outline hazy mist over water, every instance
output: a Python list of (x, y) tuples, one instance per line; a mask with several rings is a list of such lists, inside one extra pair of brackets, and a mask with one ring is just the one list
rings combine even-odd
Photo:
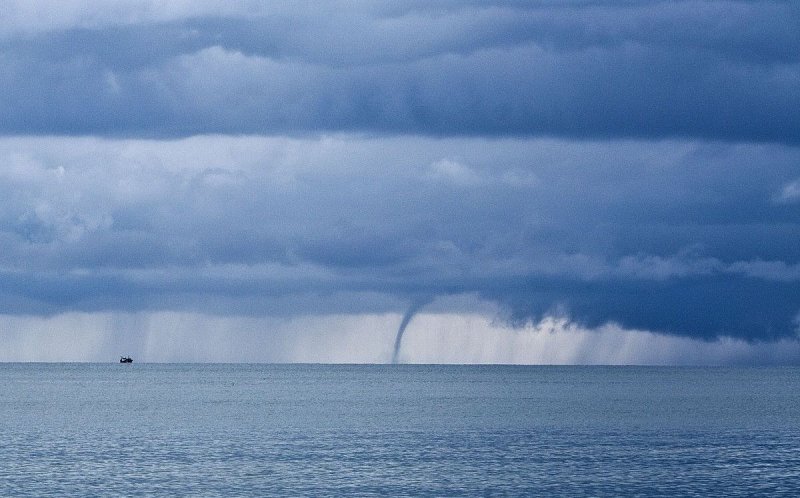
[(287, 496), (305, 495), (414, 496), (536, 495), (761, 496), (794, 496), (800, 487), (800, 371), (796, 368), (697, 368), (605, 367), (240, 365), (136, 364), (0, 364), (0, 494), (6, 496), (124, 495)]
[(536, 324), (514, 327), (494, 318), (491, 309), (484, 313), (446, 313), (425, 307), (410, 318), (398, 343), (399, 327), (404, 321), (401, 314), (327, 315), (299, 317), (229, 317), (195, 313), (75, 313), (42, 318), (0, 316), (0, 361), (105, 362), (128, 354), (140, 362), (285, 363), (329, 363), (386, 364), (396, 359), (398, 363), (498, 364), (675, 365), (796, 365), (800, 358), (800, 341), (789, 338), (778, 341), (756, 342), (727, 338), (706, 341), (641, 331), (631, 331), (612, 324), (595, 329), (578, 326), (564, 319), (548, 319)]

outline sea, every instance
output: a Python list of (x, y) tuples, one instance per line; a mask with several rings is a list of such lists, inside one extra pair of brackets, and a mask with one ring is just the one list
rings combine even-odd
[(143, 364), (26, 364), (0, 364), (0, 496), (707, 496), (800, 496), (800, 368), (702, 368), (538, 366)]

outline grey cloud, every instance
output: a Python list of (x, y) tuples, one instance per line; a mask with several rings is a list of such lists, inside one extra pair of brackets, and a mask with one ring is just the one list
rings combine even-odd
[(624, 44), (713, 52), (729, 58), (766, 62), (797, 62), (800, 45), (796, 35), (798, 10), (785, 2), (604, 2), (435, 2), (295, 2), (288, 4), (257, 5), (232, 2), (194, 2), (191, 9), (132, 2), (128, 6), (86, 1), (85, 10), (93, 10), (94, 16), (75, 16), (66, 11), (61, 22), (48, 22), (59, 18), (59, 8), (52, 8), (49, 18), (38, 17), (41, 26), (32, 25), (26, 37), (9, 28), (25, 25), (23, 18), (6, 27), (6, 41), (19, 50), (35, 51), (39, 56), (61, 57), (70, 53), (95, 55), (107, 63), (163, 58), (215, 45), (254, 55), (338, 66), (410, 61), (445, 53), (464, 54), (483, 49), (531, 43), (560, 52), (597, 47), (618, 47)]
[(785, 203), (787, 204), (800, 202), (800, 179), (788, 183), (783, 186), (780, 191), (775, 197), (775, 201), (779, 203)]
[(400, 311), (418, 296), (479, 295), (504, 305), (510, 321), (525, 322), (561, 312), (588, 326), (616, 322), (628, 327), (708, 338), (724, 335), (757, 340), (794, 335), (800, 303), (798, 204), (775, 204), (773, 193), (796, 178), (797, 148), (777, 145), (744, 145), (682, 141), (652, 142), (625, 141), (589, 142), (535, 139), (443, 139), (343, 135), (308, 138), (202, 136), (169, 141), (74, 138), (8, 138), (1, 140), (0, 227), (0, 291), (4, 313), (46, 314), (74, 310), (196, 310), (226, 314), (290, 314)]
[(532, 279), (519, 283), (517, 290), (484, 289), (483, 295), (507, 305), (511, 311), (510, 320), (523, 323), (548, 314), (564, 314), (571, 319), (590, 327), (595, 327), (611, 321), (631, 328), (652, 330), (707, 339), (713, 339), (720, 336), (730, 336), (754, 340), (774, 340), (781, 337), (794, 337), (798, 332), (796, 318), (798, 313), (796, 297), (800, 288), (797, 283), (777, 283), (758, 280), (724, 277), (672, 279), (657, 283), (615, 279), (592, 282)]
[(740, 273), (749, 277), (786, 282), (796, 282), (800, 281), (800, 264), (788, 265), (782, 261), (766, 261), (757, 260), (745, 262), (737, 262), (729, 266), (728, 271), (736, 273)]
[(165, 3), (154, 0), (119, 0), (112, 2), (101, 0), (7, 0), (4, 4), (4, 11), (0, 23), (0, 38), (19, 36), (28, 36), (55, 31), (75, 29), (98, 29), (123, 26), (147, 24), (189, 19), (206, 16), (220, 16), (234, 18), (258, 14), (258, 6), (248, 0), (197, 0), (190, 2), (173, 2)]
[(788, 3), (693, 2), (536, 4), (508, 2), (427, 6), (412, 1), (372, 4), (337, 4), (328, 9), (280, 7), (248, 16), (237, 8), (227, 14), (209, 5), (210, 15), (196, 17), (183, 13), (144, 16), (142, 20), (121, 25), (83, 27), (80, 23), (27, 36), (8, 35), (0, 46), (2, 132), (147, 136), (183, 136), (198, 133), (314, 133), (320, 131), (348, 131), (456, 136), (461, 135), (603, 137), (692, 137), (712, 139), (796, 143), (800, 132), (798, 69), (800, 10)]

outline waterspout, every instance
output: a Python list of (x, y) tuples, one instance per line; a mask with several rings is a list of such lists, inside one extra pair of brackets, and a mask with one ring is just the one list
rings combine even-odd
[(413, 301), (403, 317), (398, 329), (394, 345), (392, 360), (392, 364), (397, 364), (403, 335), (408, 325), (412, 319), (421, 308), (430, 302), (429, 297), (424, 299), (417, 299)]

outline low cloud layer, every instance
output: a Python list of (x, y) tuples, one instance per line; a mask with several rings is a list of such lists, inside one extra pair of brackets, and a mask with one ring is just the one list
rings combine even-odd
[(0, 304), (6, 314), (44, 314), (83, 311), (195, 310), (227, 315), (280, 315), (401, 312), (413, 300), (472, 293), (502, 305), (507, 320), (521, 324), (562, 315), (591, 328), (615, 321), (624, 327), (706, 338), (721, 336), (766, 340), (795, 335), (800, 307), (800, 204), (775, 201), (775, 195), (796, 178), (800, 150), (780, 145), (737, 145), (683, 141), (661, 142), (394, 138), (339, 136), (306, 139), (206, 136), (167, 141), (48, 138), (12, 138), (0, 140), (0, 161), (4, 163), (0, 212)]

